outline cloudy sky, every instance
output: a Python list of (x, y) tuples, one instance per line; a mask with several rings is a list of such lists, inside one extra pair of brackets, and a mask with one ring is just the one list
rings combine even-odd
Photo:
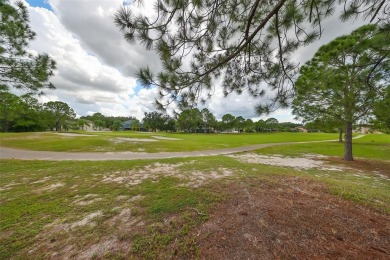
[[(31, 26), (38, 36), (30, 45), (31, 52), (48, 53), (57, 63), (57, 70), (52, 80), (56, 87), (55, 91), (46, 91), (46, 95), (40, 99), (44, 102), (55, 100), (64, 101), (71, 106), (80, 117), (98, 112), (108, 116), (134, 116), (142, 120), (144, 112), (154, 111), (153, 103), (157, 93), (156, 89), (143, 89), (138, 85), (134, 74), (139, 67), (143, 67), (147, 65), (153, 69), (159, 70), (159, 59), (153, 52), (147, 51), (141, 46), (130, 45), (125, 41), (113, 22), (113, 17), (117, 9), (130, 0), (24, 0), (29, 10)], [(217, 90), (212, 99), (206, 105), (218, 118), (227, 113), (246, 118), (259, 119), (254, 112), (254, 108), (258, 101), (247, 94), (229, 96), (224, 98), (221, 90)], [(338, 36), (349, 33), (354, 29), (363, 24), (362, 21), (351, 21), (342, 24), (335, 16), (323, 23), (325, 30), (322, 39), (296, 53), (295, 59), (304, 62), (311, 58), (319, 47)], [(279, 110), (266, 117), (274, 117), (281, 121), (295, 121), (289, 110)]]

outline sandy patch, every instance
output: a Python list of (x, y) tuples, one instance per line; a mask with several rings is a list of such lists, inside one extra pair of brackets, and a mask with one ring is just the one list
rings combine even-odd
[(128, 196), (124, 195), (120, 195), (116, 197), (117, 202), (118, 201), (123, 200), (128, 198)]
[(185, 178), (189, 179), (189, 182), (184, 185), (186, 186), (196, 188), (197, 188), (207, 183), (212, 180), (215, 180), (225, 178), (233, 175), (234, 173), (231, 171), (225, 168), (219, 168), (214, 171), (206, 173), (199, 171), (195, 171), (188, 174), (188, 176), (184, 176), (183, 178)]
[(49, 180), (50, 179), (52, 178), (50, 176), (46, 176), (48, 177), (45, 177), (39, 180), (32, 182), (30, 183), (33, 184), (43, 183)]
[(51, 191), (56, 189), (60, 187), (62, 187), (66, 184), (62, 183), (54, 183), (56, 184), (52, 184), (41, 189), (38, 190), (41, 191)]
[(228, 156), (239, 160), (243, 162), (257, 164), (264, 164), (268, 165), (290, 167), (302, 169), (311, 169), (315, 168), (323, 170), (341, 171), (347, 168), (340, 166), (333, 166), (327, 165), (325, 161), (319, 160), (318, 156), (310, 155), (303, 158), (291, 157), (282, 156), (276, 155), (269, 156), (265, 155), (261, 155), (253, 153), (245, 153), (247, 154), (232, 155), (228, 155)]
[(119, 209), (114, 208), (113, 210), (120, 210), (119, 213), (110, 219), (109, 219), (107, 223), (112, 227), (114, 226), (118, 226), (122, 229), (124, 228), (127, 230), (133, 229), (133, 228), (138, 226), (142, 226), (145, 224), (142, 220), (142, 216), (133, 216), (131, 208), (125, 208)]
[(1, 187), (0, 186), (0, 191), (5, 191), (10, 190), (14, 187), (23, 183), (18, 183), (13, 181), (8, 184)]
[(77, 199), (73, 202), (73, 204), (81, 206), (89, 205), (102, 200), (102, 198), (99, 198), (97, 194), (88, 194), (86, 195), (81, 197)]
[(161, 136), (152, 136), (152, 138), (163, 140), (170, 140), (174, 141), (178, 140), (182, 140), (184, 139), (174, 138), (167, 137)]
[(77, 259), (93, 259), (99, 257), (103, 257), (106, 252), (110, 252), (117, 251), (119, 242), (118, 239), (114, 238), (109, 240), (103, 241), (97, 244), (92, 245), (92, 246), (85, 250), (82, 254), (77, 257)]
[(99, 217), (103, 215), (101, 211), (97, 211), (87, 215), (82, 219), (78, 221), (71, 223), (61, 223), (64, 221), (59, 219), (54, 221), (54, 222), (45, 226), (45, 228), (49, 230), (49, 234), (67, 232), (75, 228), (84, 226), (89, 225), (93, 226), (97, 224), (91, 220), (95, 219), (93, 218)]
[(103, 182), (108, 183), (119, 183), (131, 186), (139, 184), (144, 180), (149, 179), (157, 181), (160, 177), (174, 177), (179, 178), (185, 181), (189, 181), (184, 185), (194, 187), (198, 187), (207, 183), (213, 180), (224, 178), (233, 174), (234, 173), (224, 168), (219, 168), (212, 171), (198, 171), (184, 172), (180, 171), (179, 167), (185, 164), (181, 163), (177, 164), (172, 164), (154, 163), (156, 164), (149, 165), (139, 169), (132, 170), (121, 172), (117, 172), (109, 173), (103, 176)]
[(96, 137), (97, 135), (82, 134), (72, 133), (55, 133), (58, 135), (72, 137)]
[(122, 137), (118, 137), (114, 139), (114, 142), (128, 141), (129, 142), (155, 142), (158, 140), (146, 138), (128, 138)]
[(98, 212), (94, 212), (86, 216), (81, 220), (70, 224), (70, 228), (73, 228), (88, 225), (94, 225), (94, 222), (91, 221), (95, 218), (103, 215), (101, 211), (96, 211)]
[(130, 222), (128, 221), (132, 218), (131, 209), (129, 208), (125, 208), (121, 210), (119, 214), (110, 219), (109, 223), (111, 224), (109, 225), (114, 225), (116, 223), (125, 223)]
[(141, 195), (137, 195), (133, 197), (128, 200), (130, 202), (138, 201), (143, 199), (145, 197)]

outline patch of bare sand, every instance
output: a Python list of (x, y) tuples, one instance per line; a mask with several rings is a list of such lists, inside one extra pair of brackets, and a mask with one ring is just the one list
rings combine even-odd
[(107, 223), (111, 226), (120, 226), (121, 229), (125, 228), (125, 229), (129, 230), (137, 226), (142, 226), (145, 224), (140, 216), (133, 216), (132, 213), (131, 208), (126, 207), (121, 209), (120, 212), (110, 219), (109, 219)]
[(122, 137), (118, 137), (112, 140), (115, 142), (122, 142), (126, 141), (131, 142), (157, 142), (158, 140), (147, 138), (128, 138)]
[(278, 155), (261, 155), (253, 153), (244, 153), (246, 154), (230, 155), (226, 155), (239, 160), (243, 162), (257, 164), (263, 164), (277, 166), (298, 168), (299, 169), (312, 169), (314, 168), (322, 170), (341, 171), (346, 169), (346, 167), (340, 165), (336, 166), (332, 165), (328, 165), (326, 161), (322, 160), (317, 160), (325, 157), (321, 156), (309, 155), (301, 158), (297, 157), (290, 157)]
[(52, 223), (45, 226), (45, 231), (49, 234), (68, 232), (73, 229), (79, 227), (85, 226), (88, 225), (92, 226), (96, 225), (96, 223), (92, 221), (94, 219), (103, 215), (101, 211), (97, 211), (84, 216), (85, 217), (80, 220), (72, 223), (63, 223), (63, 220), (57, 220)]
[(91, 221), (95, 218), (103, 215), (101, 211), (97, 211), (89, 214), (79, 221), (75, 222), (70, 224), (70, 228), (73, 228), (88, 225), (95, 225), (95, 223)]
[(39, 180), (32, 182), (30, 183), (32, 184), (36, 184), (43, 183), (51, 179), (51, 176), (47, 176)]
[(51, 191), (64, 186), (66, 185), (63, 183), (58, 182), (42, 188), (37, 191)]
[(10, 190), (15, 187), (22, 184), (22, 183), (17, 182), (13, 181), (11, 181), (11, 182), (1, 187), (0, 186), (0, 191), (6, 191)]
[(84, 206), (92, 204), (97, 202), (102, 201), (102, 198), (99, 198), (97, 194), (86, 194), (88, 195), (78, 197), (74, 202), (73, 200), (73, 204), (81, 206)]
[(132, 202), (139, 201), (143, 199), (145, 197), (141, 195), (137, 195), (132, 197), (127, 201)]
[(70, 137), (96, 137), (97, 135), (84, 134), (70, 133), (55, 133), (58, 135)]
[(80, 255), (75, 258), (78, 259), (96, 259), (94, 258), (104, 259), (104, 255), (107, 253), (111, 253), (111, 254), (119, 251), (123, 252), (125, 247), (126, 247), (125, 243), (121, 243), (117, 238), (113, 238), (111, 239), (102, 241), (96, 244), (92, 245), (88, 248), (84, 250), (83, 251)]
[(326, 192), (326, 188), (320, 183), (301, 178), (275, 177), (275, 181), (269, 183), (262, 181), (256, 181), (233, 183), (224, 188), (228, 196), (225, 201), (219, 203), (213, 208), (208, 221), (203, 224), (190, 235), (191, 239), (195, 237), (200, 250), (199, 259), (259, 259), (259, 255), (263, 259), (389, 259), (390, 253), (390, 216), (375, 211), (331, 195)]
[(177, 141), (182, 140), (184, 139), (174, 138), (167, 137), (161, 136), (150, 136), (153, 138), (163, 140), (168, 140)]
[(186, 172), (180, 171), (179, 167), (185, 164), (184, 163), (172, 164), (154, 163), (156, 164), (149, 165), (142, 168), (121, 172), (116, 172), (105, 174), (103, 177), (103, 182), (109, 183), (112, 182), (124, 184), (129, 186), (133, 186), (139, 184), (146, 179), (157, 180), (162, 177), (175, 177), (187, 181), (186, 186), (195, 187), (195, 188), (203, 185), (213, 180), (224, 178), (233, 175), (233, 172), (225, 168), (218, 168), (212, 171), (192, 171)]

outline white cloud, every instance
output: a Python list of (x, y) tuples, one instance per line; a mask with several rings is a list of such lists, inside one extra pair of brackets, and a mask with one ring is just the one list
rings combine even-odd
[[(135, 92), (136, 82), (134, 76), (138, 68), (148, 65), (155, 71), (159, 70), (161, 66), (157, 55), (150, 51), (146, 51), (143, 46), (128, 44), (114, 24), (113, 19), (115, 13), (120, 6), (131, 4), (132, 0), (79, 0), (75, 1), (55, 0), (48, 0), (54, 11), (36, 7), (29, 7), (31, 25), (37, 36), (30, 46), (32, 52), (37, 53), (45, 52), (49, 54), (56, 60), (58, 68), (52, 81), (58, 89), (54, 91), (48, 91), (46, 96), (41, 97), (41, 101), (58, 100), (66, 102), (80, 115), (97, 112), (113, 116), (135, 116), (141, 120), (145, 112), (154, 111), (154, 100), (158, 93), (156, 89), (145, 89)], [(226, 113), (249, 118), (257, 119), (254, 108), (259, 102), (264, 102), (264, 98), (253, 98), (247, 92), (240, 95), (232, 94), (224, 98), (221, 88), (217, 88), (214, 95), (205, 105), (220, 119)], [(335, 16), (323, 22), (325, 30), (322, 39), (296, 53), (293, 58), (298, 61), (303, 62), (311, 58), (316, 50), (323, 44), (328, 42), (337, 36), (351, 32), (355, 28), (363, 24), (361, 20), (342, 24)], [(280, 121), (294, 121), (290, 110), (280, 110), (266, 117), (275, 117)], [(151, 5), (154, 1), (145, 1), (145, 6), (139, 8), (146, 12), (151, 12)]]
[(77, 111), (77, 108), (82, 109), (85, 107), (92, 108), (97, 112), (101, 112), (102, 106), (115, 107), (124, 100), (117, 97), (133, 95), (136, 84), (136, 79), (124, 74), (118, 69), (100, 60), (99, 56), (91, 54), (89, 50), (84, 47), (74, 33), (67, 29), (53, 12), (43, 8), (30, 7), (29, 10), (32, 29), (37, 33), (36, 39), (30, 44), (30, 48), (37, 52), (47, 52), (57, 63), (57, 69), (52, 81), (58, 89), (55, 91), (47, 91), (48, 95), (41, 100), (47, 101), (51, 98), (57, 100), (61, 100), (68, 103), (71, 107), (75, 108), (77, 113), (83, 115), (86, 111)]

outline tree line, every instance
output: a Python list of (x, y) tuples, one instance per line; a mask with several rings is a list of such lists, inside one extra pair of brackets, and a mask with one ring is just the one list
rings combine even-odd
[(221, 120), (217, 120), (215, 116), (206, 107), (201, 110), (197, 108), (186, 109), (180, 113), (174, 118), (158, 112), (145, 113), (145, 117), (142, 121), (144, 128), (151, 131), (180, 131), (190, 133), (202, 133), (225, 132), (265, 132), (286, 131), (284, 132), (298, 131), (297, 128), (300, 124), (288, 122), (284, 123), (279, 123), (277, 119), (271, 118), (264, 120), (261, 119), (255, 122), (251, 119), (246, 119), (241, 116), (236, 117), (230, 114), (223, 115)]
[(16, 132), (39, 131), (54, 130), (58, 131), (63, 130), (68, 130), (74, 128), (74, 120), (76, 116), (74, 110), (65, 103), (60, 101), (51, 101), (43, 104), (39, 103), (37, 99), (30, 95), (26, 95), (18, 96), (8, 92), (0, 92), (1, 111), (0, 112), (0, 131), (5, 132)]
[[(8, 92), (0, 92), (0, 132), (19, 132), (52, 131), (85, 130), (88, 126), (96, 130), (102, 130), (109, 129), (113, 131), (126, 130), (139, 130), (156, 132), (157, 131), (174, 132), (178, 131), (190, 133), (235, 132), (270, 132), (281, 131), (285, 132), (298, 131), (296, 127), (303, 126), (295, 123), (287, 122), (279, 123), (276, 118), (261, 119), (256, 122), (250, 119), (246, 119), (241, 116), (236, 117), (230, 114), (223, 115), (221, 120), (217, 120), (215, 116), (206, 108), (200, 110), (197, 108), (191, 109), (187, 109), (173, 117), (163, 113), (155, 111), (145, 113), (142, 121), (132, 116), (126, 117), (122, 117), (106, 116), (100, 113), (94, 113), (93, 115), (83, 116), (77, 119), (74, 111), (69, 105), (64, 102), (58, 101), (51, 101), (43, 104), (39, 103), (37, 99), (30, 95), (26, 95), (18, 96)], [(126, 121), (129, 125), (125, 128)]]

